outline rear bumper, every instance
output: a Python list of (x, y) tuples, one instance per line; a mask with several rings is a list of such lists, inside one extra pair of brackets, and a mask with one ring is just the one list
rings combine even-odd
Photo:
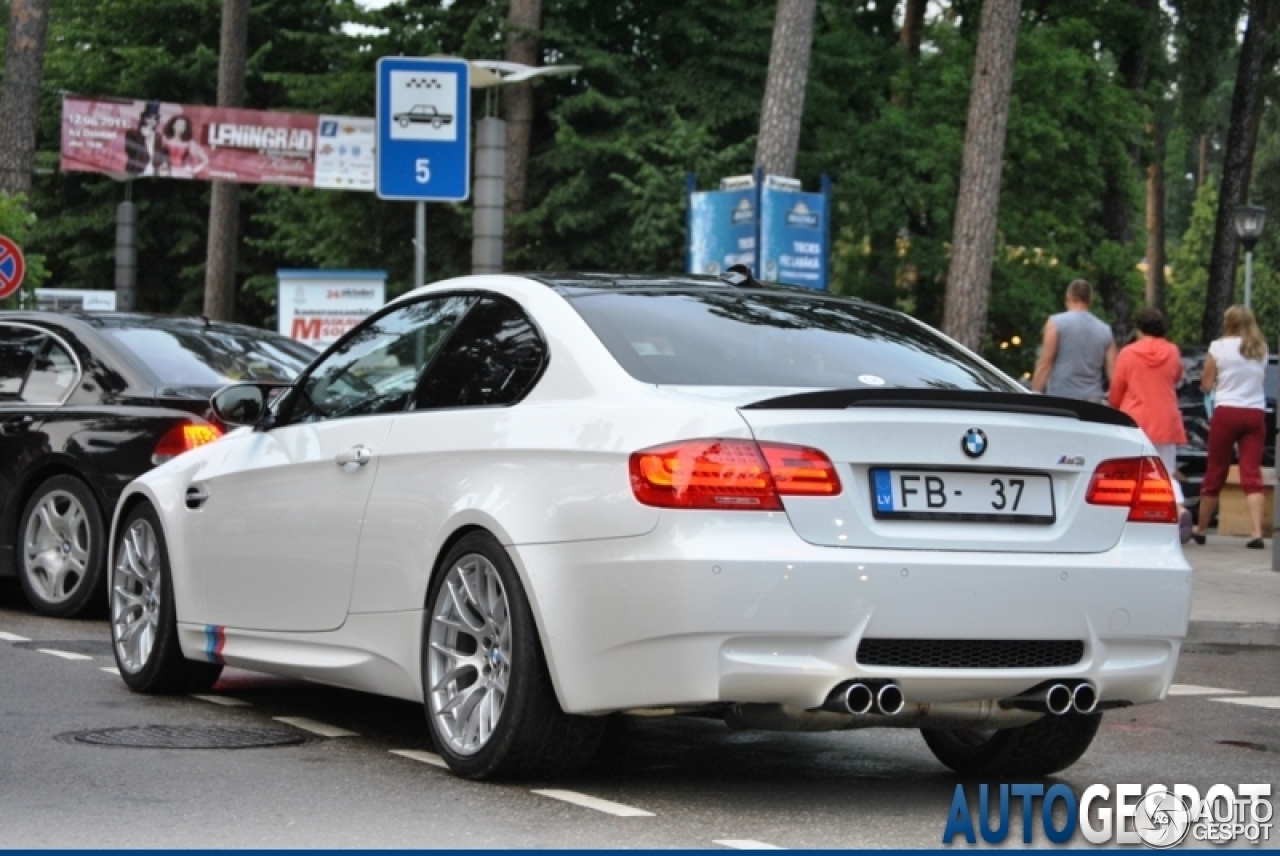
[[(807, 709), (818, 706), (837, 683), (856, 676), (897, 680), (908, 702), (958, 701), (1006, 698), (1048, 679), (1088, 679), (1098, 684), (1100, 701), (1152, 702), (1166, 694), (1189, 619), (1192, 578), (1173, 527), (1130, 525), (1115, 548), (1098, 554), (1043, 554), (844, 549), (813, 546), (796, 537), (784, 514), (665, 513), (654, 532), (635, 538), (511, 547), (512, 555), (525, 579), (561, 703), (571, 713), (724, 702), (784, 703)], [(1043, 668), (918, 668), (860, 665), (856, 653), (863, 637), (903, 639), (1081, 640), (1084, 656), (1074, 665)]]

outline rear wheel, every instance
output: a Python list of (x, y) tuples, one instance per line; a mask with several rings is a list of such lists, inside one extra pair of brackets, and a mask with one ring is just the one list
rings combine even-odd
[(447, 556), (429, 591), (422, 660), (426, 715), (436, 747), (453, 772), (465, 778), (480, 779), (565, 774), (588, 762), (603, 734), (604, 718), (566, 715), (556, 698), (526, 595), (506, 551), (489, 534), (477, 533), (463, 537)]
[(1089, 748), (1098, 730), (1103, 715), (1068, 713), (1060, 716), (1046, 715), (1036, 721), (1020, 727), (996, 730), (964, 729), (922, 729), (922, 736), (937, 759), (957, 773), (967, 776), (1043, 776), (1058, 772), (1074, 764)]
[(112, 648), (121, 677), (133, 691), (145, 694), (167, 694), (205, 691), (215, 684), (222, 670), (221, 664), (187, 660), (182, 654), (178, 640), (175, 601), (165, 539), (158, 517), (150, 505), (145, 503), (134, 508), (122, 522), (116, 546), (110, 593)]
[(19, 580), (24, 593), (36, 612), (53, 617), (71, 617), (102, 610), (104, 592), (105, 536), (101, 510), (91, 490), (83, 481), (71, 475), (58, 475), (40, 484), (25, 507), (20, 523)]

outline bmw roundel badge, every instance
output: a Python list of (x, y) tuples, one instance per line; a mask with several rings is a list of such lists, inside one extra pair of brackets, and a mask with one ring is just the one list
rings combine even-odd
[(976, 428), (970, 428), (962, 437), (961, 447), (964, 454), (970, 458), (977, 458), (983, 455), (987, 448), (988, 443), (986, 434), (980, 429)]

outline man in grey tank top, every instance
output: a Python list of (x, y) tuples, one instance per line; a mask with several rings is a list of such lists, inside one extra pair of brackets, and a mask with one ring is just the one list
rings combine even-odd
[(1049, 317), (1044, 329), (1042, 347), (1032, 382), (1032, 390), (1058, 396), (1101, 402), (1105, 400), (1103, 373), (1110, 379), (1113, 372), (1117, 351), (1112, 330), (1108, 325), (1091, 314), (1092, 288), (1085, 280), (1075, 280), (1068, 286), (1065, 299), (1066, 311)]

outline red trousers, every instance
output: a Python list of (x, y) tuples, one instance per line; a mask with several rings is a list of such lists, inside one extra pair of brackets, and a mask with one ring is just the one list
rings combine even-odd
[(1217, 498), (1225, 482), (1232, 459), (1233, 447), (1239, 444), (1239, 467), (1242, 491), (1246, 494), (1262, 493), (1261, 461), (1265, 442), (1265, 415), (1262, 409), (1220, 406), (1213, 409), (1208, 440), (1207, 464), (1200, 491), (1202, 496)]

